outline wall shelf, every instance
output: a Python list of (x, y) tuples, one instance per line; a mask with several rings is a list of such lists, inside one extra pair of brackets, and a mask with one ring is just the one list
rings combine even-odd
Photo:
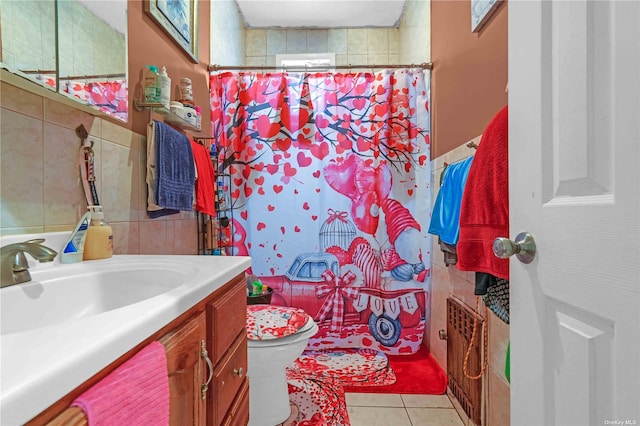
[(166, 108), (162, 103), (146, 103), (135, 100), (134, 104), (136, 109), (140, 111), (147, 109), (156, 113), (162, 117), (164, 122), (184, 130), (196, 132), (200, 132), (202, 128), (198, 128), (192, 125), (186, 120), (180, 117)]

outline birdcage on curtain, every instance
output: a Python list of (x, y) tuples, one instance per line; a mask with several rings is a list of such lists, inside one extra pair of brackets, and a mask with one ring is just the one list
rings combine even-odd
[(345, 251), (349, 249), (351, 243), (356, 236), (356, 227), (348, 218), (348, 213), (343, 211), (335, 211), (332, 209), (328, 209), (328, 217), (322, 225), (319, 233), (320, 245), (321, 251), (325, 251), (328, 247), (337, 246), (341, 248)]

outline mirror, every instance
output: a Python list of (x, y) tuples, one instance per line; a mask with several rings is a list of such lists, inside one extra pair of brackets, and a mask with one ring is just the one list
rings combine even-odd
[(12, 72), (34, 81), (52, 90), (56, 91), (56, 52), (55, 35), (56, 27), (55, 23), (56, 11), (55, 0), (42, 0), (26, 2), (0, 1), (1, 26), (2, 66)]
[[(2, 65), (10, 71), (20, 75), (123, 121), (128, 120), (127, 53), (127, 0), (39, 0), (26, 2), (0, 1), (0, 12), (2, 19)], [(56, 28), (58, 37), (56, 51)]]

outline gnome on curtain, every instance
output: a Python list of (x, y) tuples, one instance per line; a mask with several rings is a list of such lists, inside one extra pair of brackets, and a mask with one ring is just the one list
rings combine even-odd
[(425, 266), (421, 258), (421, 249), (420, 249), (422, 238), (420, 226), (409, 211), (396, 200), (388, 198), (381, 203), (381, 208), (385, 216), (385, 222), (390, 242), (394, 247), (386, 253), (385, 263), (393, 278), (399, 281), (410, 281), (414, 275), (418, 275), (425, 271)]

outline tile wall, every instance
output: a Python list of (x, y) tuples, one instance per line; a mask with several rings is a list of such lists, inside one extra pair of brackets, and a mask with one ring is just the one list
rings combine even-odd
[(361, 28), (345, 29), (247, 29), (246, 34), (245, 61), (246, 65), (264, 65), (275, 66), (276, 54), (327, 53), (336, 53), (336, 65), (361, 64), (397, 64), (399, 57), (399, 30), (395, 28)]
[(74, 130), (82, 123), (89, 133), (89, 140), (94, 142), (98, 194), (105, 213), (105, 218), (113, 228), (115, 254), (197, 254), (197, 225), (195, 212), (187, 212), (152, 220), (146, 216), (146, 137), (132, 132), (105, 118), (99, 118), (55, 100), (29, 92), (3, 81), (1, 85), (0, 136), (1, 169), (0, 176), (0, 232), (4, 235), (56, 231), (71, 231), (80, 217), (86, 210), (86, 203), (81, 185), (78, 162), (80, 140)]
[(399, 63), (406, 64), (417, 64), (431, 61), (431, 1), (427, 0), (408, 0), (405, 4), (405, 8), (399, 26)]
[[(459, 271), (455, 266), (445, 266), (443, 254), (438, 245), (437, 238), (434, 237), (432, 247), (432, 275), (431, 314), (428, 321), (426, 342), (431, 353), (443, 369), (447, 370), (446, 340), (439, 339), (439, 331), (447, 328), (446, 298), (453, 297), (474, 310), (477, 297), (474, 295), (475, 281), (475, 272)], [(505, 377), (505, 360), (507, 345), (509, 341), (509, 326), (496, 316), (490, 310), (487, 319), (489, 333), (488, 354), (488, 366), (483, 378), (483, 416), (485, 425), (508, 425), (510, 421), (510, 387)], [(450, 164), (475, 154), (475, 149), (468, 147), (466, 143), (432, 161), (433, 186), (434, 190), (433, 198), (434, 202), (439, 188), (440, 177), (446, 163)], [(452, 395), (450, 395), (458, 412), (468, 425), (473, 425)], [(484, 318), (484, 303), (480, 301), (480, 316)], [(480, 143), (480, 136), (469, 142)]]

